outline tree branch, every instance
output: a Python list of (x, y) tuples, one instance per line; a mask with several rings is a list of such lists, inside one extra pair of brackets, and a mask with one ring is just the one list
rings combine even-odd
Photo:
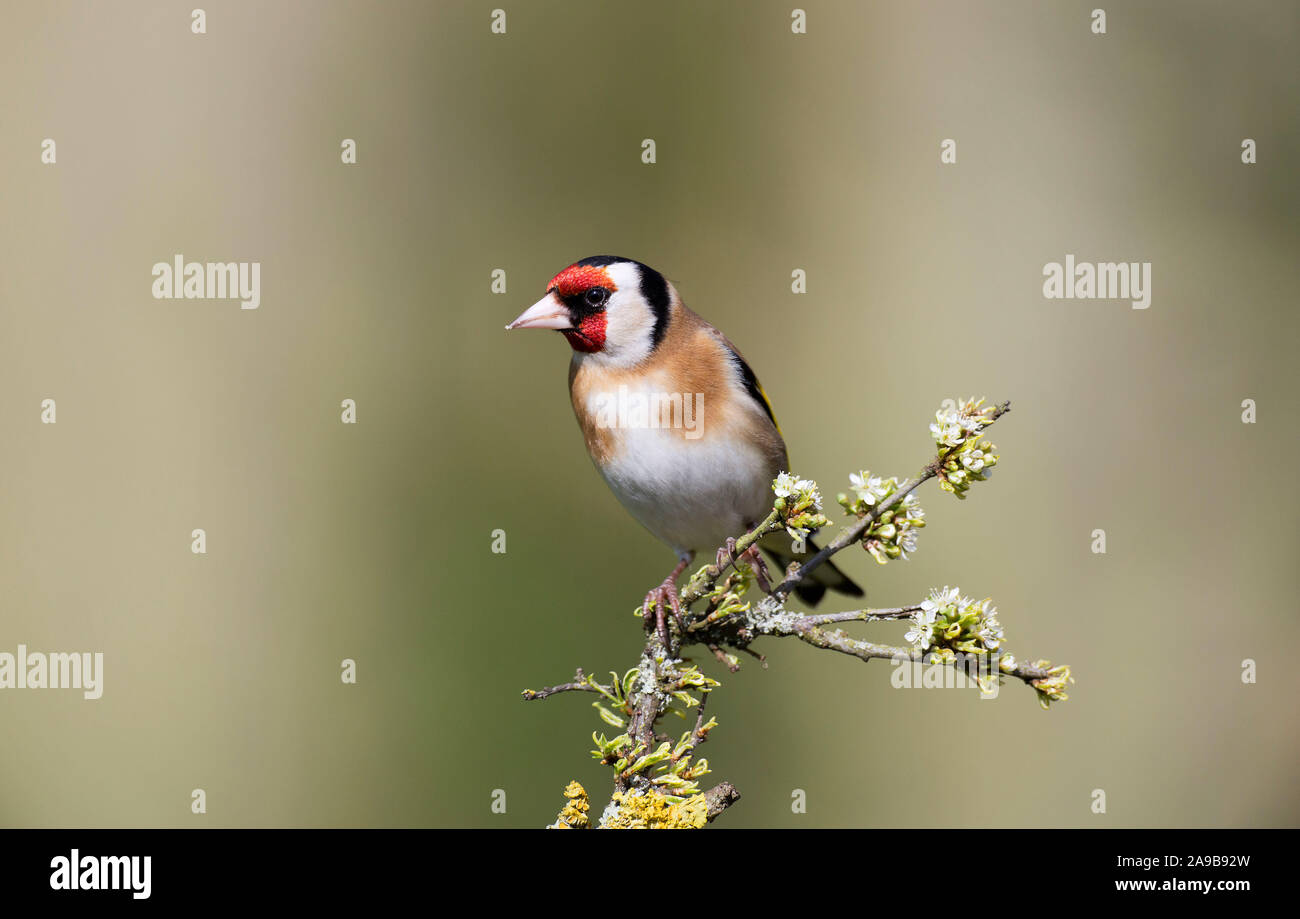
[(921, 609), (920, 605), (886, 609), (870, 609), (804, 616), (803, 620), (813, 625), (857, 621), (873, 622), (880, 621), (890, 621), (907, 618)]
[(531, 690), (524, 690), (521, 695), (525, 701), (541, 700), (558, 693), (576, 691), (603, 694), (601, 690), (587, 681), (588, 679), (581, 668), (577, 668), (573, 682), (547, 687), (537, 691)]
[[(852, 638), (838, 630), (828, 631), (817, 625), (814, 620), (821, 617), (799, 617), (788, 630), (779, 626), (765, 633), (777, 637), (796, 637), (813, 646), (846, 654), (867, 661), (875, 659), (929, 662), (925, 653), (910, 648), (884, 645)], [(994, 665), (991, 672), (1000, 673), (1017, 678), (1031, 685), (1036, 681), (1049, 679), (1055, 675), (1054, 670), (1044, 665), (1029, 664), (1017, 661), (1012, 669), (1000, 669)], [(946, 665), (953, 666), (955, 661), (939, 660)]]
[[(596, 737), (598, 760), (615, 768), (614, 793), (600, 823), (613, 826), (698, 825), (714, 819), (741, 796), (728, 781), (701, 793), (695, 779), (707, 772), (707, 761), (692, 759), (716, 722), (705, 715), (708, 693), (718, 684), (681, 659), (681, 651), (689, 645), (703, 645), (729, 670), (739, 669), (736, 657), (722, 650), (729, 647), (765, 660), (749, 646), (760, 637), (794, 637), (807, 644), (867, 661), (877, 659), (936, 662), (955, 667), (959, 656), (980, 659), (981, 686), (1004, 675), (1017, 678), (1037, 690), (1041, 704), (1065, 698), (1064, 687), (1071, 680), (1068, 666), (1052, 667), (1047, 661), (1021, 662), (1000, 652), (1002, 631), (988, 602), (959, 597), (956, 590), (933, 591), (923, 604), (804, 615), (784, 609), (786, 599), (807, 575), (841, 550), (868, 539), (867, 549), (882, 563), (912, 550), (899, 534), (924, 525), (914, 501), (903, 514), (886, 515), (929, 479), (942, 478), (943, 488), (962, 497), (973, 481), (982, 481), (997, 458), (980, 433), (1010, 409), (1010, 402), (983, 409), (983, 400), (969, 400), (955, 411), (943, 408), (931, 430), (939, 444), (937, 455), (912, 480), (854, 481), (860, 499), (844, 506), (859, 516), (807, 562), (791, 566), (770, 593), (754, 604), (742, 599), (752, 572), (737, 561), (765, 535), (784, 528), (796, 535), (825, 525), (815, 484), (781, 473), (773, 487), (777, 497), (772, 511), (759, 525), (719, 550), (716, 562), (698, 569), (679, 594), (682, 622), (673, 620), (666, 639), (649, 621), (639, 667), (607, 689), (577, 669), (573, 682), (524, 693), (525, 700), (542, 699), (559, 692), (582, 691), (606, 696), (618, 711), (600, 710), (608, 722), (627, 715), (626, 733), (614, 738)], [(853, 622), (894, 622), (910, 620), (912, 647), (891, 646), (851, 637), (834, 625)], [(677, 702), (682, 708), (698, 705), (694, 729), (673, 747), (672, 738), (656, 731), (656, 723)], [(693, 612), (690, 606), (707, 597), (707, 608)], [(732, 567), (739, 574), (717, 585)]]
[[(885, 501), (879, 504), (870, 512), (840, 532), (835, 539), (798, 568), (788, 573), (784, 580), (773, 590), (773, 595), (784, 600), (804, 577), (836, 553), (857, 542), (868, 529), (888, 510), (897, 505), (922, 484), (938, 475), (948, 455), (952, 453), (951, 449), (947, 451), (941, 451), (939, 456), (923, 467), (916, 479), (900, 484), (899, 489)], [(1010, 411), (1010, 401), (1005, 401), (992, 412), (989, 425)]]
[(735, 786), (728, 782), (723, 782), (704, 793), (707, 809), (707, 818), (710, 823), (727, 808), (738, 801), (741, 796)]

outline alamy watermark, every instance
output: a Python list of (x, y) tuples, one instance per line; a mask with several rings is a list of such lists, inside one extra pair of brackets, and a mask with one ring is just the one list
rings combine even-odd
[(669, 428), (682, 429), (686, 439), (694, 440), (703, 436), (703, 393), (689, 393), (630, 390), (626, 384), (621, 384), (616, 392), (602, 392), (595, 395), (592, 401), (596, 425), (600, 428)]
[(961, 689), (974, 688), (980, 690), (982, 699), (997, 699), (999, 692), (1000, 654), (996, 652), (980, 653), (953, 652), (949, 663), (931, 659), (913, 658), (895, 658), (891, 660), (892, 672), (889, 680), (894, 688), (915, 689)]
[(157, 262), (152, 267), (152, 294), (155, 299), (239, 299), (242, 309), (249, 310), (257, 309), (260, 305), (260, 262), (185, 262), (182, 254), (176, 254), (171, 262)]
[(73, 848), (67, 856), (56, 856), (51, 861), (50, 887), (54, 890), (94, 890), (131, 891), (133, 899), (148, 899), (151, 894), (151, 856), (103, 856), (81, 855), (79, 849)]
[(16, 654), (6, 651), (0, 652), (0, 689), (81, 689), (85, 699), (98, 700), (103, 694), (103, 652), (29, 652), (26, 644), (18, 644)]
[(1151, 262), (1102, 262), (1098, 263), (1076, 262), (1073, 254), (1067, 254), (1064, 263), (1050, 262), (1043, 266), (1043, 294), (1046, 299), (1071, 299), (1130, 300), (1133, 309), (1147, 309), (1151, 303)]

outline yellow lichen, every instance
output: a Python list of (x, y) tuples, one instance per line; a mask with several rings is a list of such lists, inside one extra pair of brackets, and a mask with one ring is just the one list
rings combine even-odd
[(569, 829), (574, 828), (588, 828), (590, 824), (588, 816), (589, 806), (589, 800), (584, 788), (577, 781), (570, 781), (563, 794), (568, 800), (557, 817), (557, 821), (547, 828)]
[(613, 797), (616, 809), (613, 815), (605, 820), (603, 827), (622, 829), (683, 829), (704, 827), (707, 822), (707, 802), (703, 794), (699, 794), (678, 803), (671, 803), (663, 796), (653, 793), (635, 795), (616, 793)]

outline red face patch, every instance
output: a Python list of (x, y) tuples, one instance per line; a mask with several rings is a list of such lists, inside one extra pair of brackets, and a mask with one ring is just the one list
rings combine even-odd
[(602, 350), (605, 344), (606, 328), (606, 315), (603, 311), (583, 318), (577, 328), (561, 330), (571, 346), (576, 351), (587, 353), (594, 353)]
[(572, 265), (555, 276), (548, 285), (548, 290), (554, 289), (562, 298), (581, 294), (592, 287), (599, 286), (604, 287), (612, 293), (617, 289), (605, 268), (601, 266), (590, 266)]

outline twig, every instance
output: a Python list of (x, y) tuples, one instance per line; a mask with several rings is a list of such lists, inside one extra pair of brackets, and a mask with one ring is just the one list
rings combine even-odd
[(709, 693), (703, 693), (697, 711), (697, 719), (695, 727), (692, 732), (691, 741), (687, 748), (690, 752), (707, 740), (707, 733), (704, 729), (705, 722), (705, 711), (707, 704)]
[(704, 793), (707, 806), (707, 819), (711, 822), (727, 808), (740, 799), (741, 795), (734, 785), (728, 782), (723, 782)]
[[(812, 617), (799, 617), (788, 630), (778, 627), (766, 633), (775, 637), (796, 637), (813, 646), (846, 654), (865, 661), (876, 659), (925, 661), (925, 653), (910, 648), (885, 645), (852, 638), (838, 630), (828, 631), (811, 622)], [(1030, 685), (1036, 680), (1047, 679), (1054, 675), (1051, 668), (1038, 667), (1018, 660), (1015, 667), (1010, 670), (993, 669), (1005, 675), (1015, 677)], [(938, 661), (952, 666), (955, 661)]]
[(573, 691), (589, 692), (603, 694), (601, 690), (589, 684), (582, 669), (578, 668), (575, 673), (574, 681), (550, 687), (545, 687), (541, 690), (524, 690), (522, 696), (525, 701), (541, 700), (558, 693)]
[(814, 625), (856, 621), (872, 622), (881, 621), (890, 621), (908, 617), (921, 609), (920, 604), (912, 606), (888, 609), (867, 609), (806, 616), (802, 617), (804, 621)]
[[(885, 512), (900, 502), (923, 483), (937, 476), (951, 450), (942, 453), (922, 469), (915, 480), (903, 483), (889, 498), (853, 524), (845, 528), (836, 538), (800, 567), (791, 571), (771, 594), (781, 599), (786, 598), (804, 577), (836, 553), (858, 541), (871, 525)], [(999, 418), (1010, 411), (1010, 401), (997, 406), (988, 422), (990, 425)]]
[(706, 646), (713, 654), (717, 660), (731, 672), (738, 672), (740, 668), (738, 664), (731, 661), (726, 653), (716, 643), (708, 643)]

